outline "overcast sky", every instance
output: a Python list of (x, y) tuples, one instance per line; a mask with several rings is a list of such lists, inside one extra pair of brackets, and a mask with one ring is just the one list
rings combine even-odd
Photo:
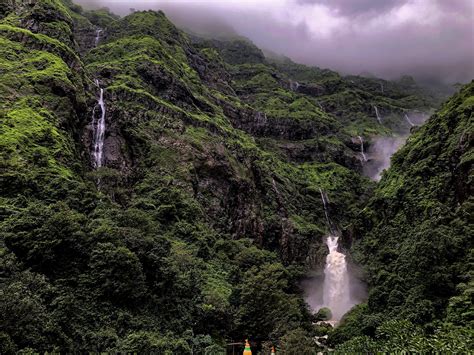
[(403, 74), (410, 74), (420, 78), (438, 79), (446, 82), (469, 81), (474, 78), (474, 0), (468, 0), (234, 0), (75, 0), (79, 3), (106, 6), (116, 13), (125, 14), (131, 9), (161, 9), (173, 20), (192, 29), (203, 29), (205, 24), (213, 31), (219, 31), (227, 27), (250, 39), (258, 46), (289, 57), (297, 62), (354, 74), (368, 72), (387, 78), (395, 78)]

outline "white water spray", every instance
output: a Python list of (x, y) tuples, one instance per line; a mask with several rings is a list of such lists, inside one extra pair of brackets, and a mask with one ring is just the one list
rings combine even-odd
[(338, 322), (345, 313), (351, 309), (354, 304), (351, 300), (349, 282), (349, 276), (347, 268), (346, 257), (344, 254), (337, 251), (339, 236), (329, 235), (326, 240), (326, 244), (329, 250), (329, 253), (326, 258), (326, 263), (324, 271), (323, 296), (323, 305), (331, 310), (332, 314), (332, 321)]
[(375, 106), (373, 106), (376, 114), (376, 117), (379, 123), (382, 124), (382, 121), (380, 116), (379, 113), (377, 106), (373, 105)]
[(338, 244), (340, 233), (331, 220), (330, 216), (329, 205), (330, 202), (326, 193), (320, 188), (320, 192), (326, 218), (330, 231), (329, 235), (325, 237), (325, 242), (328, 248), (329, 252), (326, 258), (324, 270), (324, 280), (319, 273), (314, 274), (302, 283), (306, 294), (305, 299), (315, 313), (320, 309), (326, 307), (330, 309), (332, 314), (331, 320), (324, 321), (334, 326), (340, 321), (344, 314), (348, 312), (353, 306), (361, 302), (366, 296), (365, 286), (356, 275), (358, 269), (354, 267), (349, 270), (345, 255), (338, 251)]
[(344, 254), (337, 251), (338, 247), (339, 233), (335, 229), (329, 215), (328, 206), (329, 200), (327, 194), (320, 188), (321, 199), (323, 203), (326, 218), (330, 231), (330, 235), (326, 237), (326, 245), (328, 246), (329, 252), (326, 258), (326, 262), (324, 271), (323, 294), (323, 303), (322, 307), (328, 307), (332, 313), (332, 317), (330, 322), (337, 323), (342, 317), (355, 303), (351, 299), (349, 281), (349, 276), (347, 268), (346, 257)]
[(406, 121), (411, 125), (409, 126), (413, 126), (412, 127), (416, 125), (410, 120), (410, 119), (407, 114), (405, 114), (405, 117)]
[(361, 150), (361, 154), (364, 162), (367, 162), (368, 161), (367, 157), (365, 153), (364, 146), (364, 142), (362, 136), (358, 136), (360, 142)]
[[(96, 85), (100, 90), (100, 95), (96, 106), (93, 111), (93, 119), (92, 123), (93, 131), (93, 148), (94, 166), (96, 169), (101, 167), (103, 164), (103, 150), (105, 135), (105, 123), (106, 109), (103, 97), (103, 88), (101, 88), (98, 80), (95, 80)], [(97, 105), (100, 109), (100, 116), (101, 117), (97, 118), (96, 111)]]

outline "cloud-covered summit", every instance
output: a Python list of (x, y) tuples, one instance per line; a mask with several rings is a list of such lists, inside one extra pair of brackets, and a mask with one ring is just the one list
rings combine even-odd
[(274, 0), (218, 0), (140, 0), (132, 1), (120, 0), (78, 0), (85, 5), (105, 6), (123, 15), (132, 7), (136, 9), (161, 9), (179, 25), (200, 32), (206, 31), (215, 33), (218, 28), (228, 31), (232, 29), (237, 33), (249, 38), (258, 46), (289, 57), (298, 62), (353, 74), (368, 72), (381, 77), (392, 78), (405, 74), (413, 75), (419, 79), (439, 80), (446, 82), (467, 82), (474, 78), (474, 3), (470, 0)]

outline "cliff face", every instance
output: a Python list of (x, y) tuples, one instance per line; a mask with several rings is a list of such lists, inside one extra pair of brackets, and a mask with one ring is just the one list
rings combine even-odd
[[(374, 184), (361, 175), (360, 144), (354, 140), (357, 135), (372, 136), (393, 132), (406, 123), (400, 113), (427, 109), (437, 103), (418, 88), (399, 83), (354, 77), (344, 78), (333, 72), (265, 58), (259, 49), (245, 41), (210, 41), (185, 35), (160, 12), (137, 12), (120, 19), (105, 11), (85, 11), (68, 1), (34, 0), (26, 2), (7, 2), (0, 6), (1, 183), (2, 281), (4, 285), (1, 302), (4, 329), (0, 336), (2, 354), (28, 348), (40, 351), (153, 351), (196, 352), (221, 348), (227, 340), (248, 337), (260, 341), (312, 337), (310, 317), (297, 285), (307, 268), (323, 264), (326, 251), (321, 242), (327, 231), (320, 190), (327, 192), (332, 220), (342, 228), (353, 222), (373, 192)], [(99, 88), (102, 88), (106, 112), (103, 167), (94, 170), (92, 149)], [(381, 126), (372, 111), (377, 104), (388, 124)], [(458, 184), (457, 195), (462, 196), (466, 188)], [(460, 180), (466, 176), (466, 168), (459, 168)]]

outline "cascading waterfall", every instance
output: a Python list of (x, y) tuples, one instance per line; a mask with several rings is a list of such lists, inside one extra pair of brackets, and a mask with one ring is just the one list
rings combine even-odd
[(363, 161), (367, 162), (368, 160), (365, 153), (364, 146), (364, 142), (362, 136), (358, 136), (360, 143), (361, 149), (361, 153), (363, 160)]
[[(100, 91), (99, 99), (96, 106), (93, 111), (93, 119), (92, 123), (93, 131), (93, 148), (94, 166), (96, 169), (101, 167), (103, 164), (103, 150), (105, 134), (105, 123), (106, 109), (103, 96), (104, 92), (100, 85), (99, 81), (96, 78), (95, 82)], [(100, 109), (100, 118), (97, 117), (96, 111), (97, 105)]]
[(382, 121), (378, 111), (377, 105), (376, 107), (375, 105), (373, 106), (376, 114), (376, 117), (379, 123), (382, 124)]
[(351, 298), (350, 292), (349, 277), (346, 260), (346, 256), (342, 253), (338, 252), (338, 247), (339, 233), (334, 227), (329, 215), (328, 206), (328, 197), (324, 191), (320, 188), (321, 197), (327, 222), (331, 233), (326, 238), (326, 245), (328, 246), (329, 252), (326, 258), (326, 262), (324, 270), (323, 295), (323, 303), (322, 307), (327, 307), (331, 310), (332, 314), (331, 322), (338, 322), (347, 311), (355, 304)]
[(409, 126), (413, 126), (412, 127), (416, 125), (410, 120), (410, 119), (407, 114), (405, 114), (405, 117), (406, 121), (411, 125)]
[(323, 296), (323, 304), (331, 310), (332, 314), (332, 321), (338, 322), (346, 312), (354, 305), (350, 296), (349, 277), (347, 268), (346, 257), (344, 254), (337, 251), (339, 237), (334, 235), (329, 235), (326, 239), (326, 244), (329, 250), (329, 253), (326, 258), (326, 263), (324, 271)]

